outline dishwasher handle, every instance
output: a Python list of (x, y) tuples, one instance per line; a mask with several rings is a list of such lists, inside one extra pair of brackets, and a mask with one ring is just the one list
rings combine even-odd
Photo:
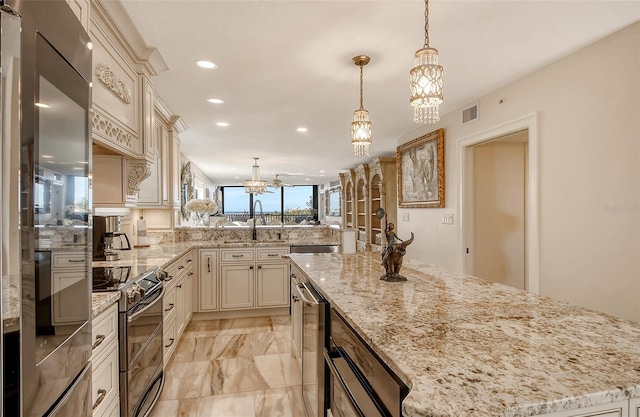
[[(302, 283), (298, 284), (298, 292), (305, 305), (310, 306), (314, 306), (318, 305), (322, 302), (321, 301), (317, 299), (309, 289), (305, 283)], [(305, 296), (305, 292), (310, 295), (311, 300), (310, 300)]]

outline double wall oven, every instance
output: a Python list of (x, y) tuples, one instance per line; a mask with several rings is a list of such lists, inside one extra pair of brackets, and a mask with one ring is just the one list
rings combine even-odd
[(132, 275), (130, 267), (93, 267), (93, 287), (95, 292), (120, 290), (119, 311), (120, 397), (121, 417), (143, 417), (148, 415), (158, 399), (162, 389), (164, 379), (163, 366), (163, 317), (162, 302), (164, 273), (157, 267), (138, 275)]

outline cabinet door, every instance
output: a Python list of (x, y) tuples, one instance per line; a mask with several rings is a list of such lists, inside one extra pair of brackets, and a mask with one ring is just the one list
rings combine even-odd
[(164, 354), (163, 356), (164, 366), (166, 366), (171, 357), (177, 343), (176, 326), (176, 320), (174, 319), (168, 323), (164, 323), (163, 328), (163, 338)]
[[(607, 404), (565, 411), (561, 411), (556, 413), (546, 414), (544, 416), (545, 417), (629, 417), (629, 401), (627, 400)], [(537, 417), (542, 417), (544, 415), (536, 416)]]
[(198, 271), (199, 289), (199, 311), (216, 311), (219, 309), (218, 300), (218, 250), (199, 250), (199, 267)]
[(245, 264), (241, 265), (221, 265), (221, 310), (246, 309), (254, 307), (254, 269), (253, 264), (249, 265)]
[(291, 284), (291, 307), (292, 339), (292, 351), (293, 355), (297, 361), (301, 370), (302, 352), (302, 339), (303, 325), (302, 318), (303, 310), (302, 301), (298, 295), (297, 288), (297, 282), (292, 275)]
[(94, 415), (101, 416), (106, 414), (108, 408), (114, 400), (119, 394), (119, 372), (118, 349), (118, 343), (114, 340), (106, 349), (104, 354), (92, 360), (92, 400)]
[(184, 314), (185, 317), (184, 322), (185, 328), (192, 316), (193, 309), (192, 306), (192, 292), (193, 272), (190, 268), (185, 275), (184, 282), (183, 294)]
[(259, 264), (257, 272), (257, 307), (285, 307), (289, 305), (290, 288), (289, 281), (289, 263), (279, 263), (277, 264)]
[(640, 417), (640, 398), (630, 399), (630, 417)]
[(168, 206), (170, 197), (169, 194), (169, 180), (171, 179), (170, 162), (170, 158), (172, 150), (168, 130), (164, 125), (160, 124), (158, 131), (159, 148), (161, 153), (160, 168), (161, 175), (160, 178), (160, 183), (161, 193), (160, 191), (161, 203), (164, 206)]
[(174, 133), (171, 136), (171, 148), (172, 146), (171, 155), (171, 184), (173, 207), (176, 208), (180, 208), (181, 204), (181, 177), (180, 154), (180, 137)]
[(86, 286), (82, 285), (75, 285), (81, 283), (88, 278), (85, 270), (77, 270), (73, 271), (58, 271), (52, 272), (52, 277), (53, 293), (59, 295), (53, 298), (52, 306), (53, 310), (53, 325), (68, 323), (80, 323), (87, 319), (87, 306), (83, 303), (76, 302), (86, 297)]
[(176, 338), (179, 338), (185, 326), (185, 316), (184, 293), (184, 277), (176, 283), (176, 310)]

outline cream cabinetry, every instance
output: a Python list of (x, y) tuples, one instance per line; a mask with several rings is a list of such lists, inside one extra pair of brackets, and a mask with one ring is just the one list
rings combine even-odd
[(635, 398), (631, 400), (630, 401), (630, 414), (629, 412), (630, 417), (640, 417), (640, 398)]
[(198, 257), (199, 261), (198, 277), (199, 285), (199, 311), (203, 312), (208, 311), (219, 311), (218, 296), (218, 249), (200, 249)]
[(387, 158), (379, 157), (368, 163), (369, 168), (368, 193), (369, 201), (368, 242), (371, 247), (380, 249), (382, 245), (386, 244), (384, 237), (384, 220), (378, 219), (375, 214), (378, 209), (382, 208), (387, 213), (387, 222), (397, 222), (397, 182), (396, 159), (391, 157)]
[(171, 198), (173, 202), (173, 207), (180, 210), (181, 204), (181, 170), (180, 147), (180, 137), (175, 130), (170, 133), (171, 156), (170, 157), (171, 187)]
[(92, 393), (93, 417), (110, 417), (119, 415), (119, 365), (118, 354), (117, 323), (118, 317), (117, 304), (114, 304), (93, 320), (92, 331), (92, 337), (93, 347), (91, 359), (92, 365)]
[(75, 285), (86, 280), (88, 275), (86, 254), (83, 252), (72, 251), (51, 252), (51, 267), (52, 293), (59, 296), (53, 297), (52, 308), (53, 309), (52, 320), (54, 324), (77, 323), (86, 320), (87, 309), (88, 305), (77, 302), (85, 297), (86, 286), (80, 285)]
[(93, 205), (100, 207), (118, 207), (129, 206), (135, 204), (137, 196), (135, 193), (127, 194), (127, 188), (128, 176), (126, 173), (126, 159), (121, 156), (113, 155), (96, 155), (94, 152), (93, 159)]
[(165, 268), (166, 275), (163, 300), (163, 331), (164, 353), (164, 364), (166, 365), (170, 359), (183, 332), (192, 316), (191, 287), (193, 272), (192, 263), (193, 265), (192, 252), (188, 252), (175, 260)]
[[(607, 404), (582, 408), (573, 410), (562, 411), (555, 413), (533, 416), (536, 417), (611, 417), (629, 417), (629, 406), (630, 402), (627, 400)], [(630, 414), (635, 417), (637, 414)]]
[[(289, 285), (289, 262), (282, 257), (290, 252), (288, 247), (273, 247), (269, 248), (223, 248), (219, 250), (213, 249), (199, 249), (199, 277), (200, 299), (199, 311), (203, 312), (212, 311), (225, 311), (285, 307), (289, 305), (290, 290)], [(220, 267), (216, 273), (215, 269), (218, 263)]]
[(89, 32), (90, 4), (89, 0), (65, 0), (82, 25), (84, 27), (85, 31)]
[(149, 176), (140, 183), (139, 190), (137, 196), (137, 206), (147, 208), (164, 208), (169, 206), (169, 199), (168, 182), (170, 173), (168, 168), (170, 155), (169, 132), (168, 128), (159, 114), (156, 114), (153, 138), (149, 143), (149, 157), (151, 161), (149, 165)]

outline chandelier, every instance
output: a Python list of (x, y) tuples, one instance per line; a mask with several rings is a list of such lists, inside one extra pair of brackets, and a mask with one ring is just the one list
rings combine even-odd
[(353, 122), (351, 124), (351, 142), (353, 146), (353, 151), (355, 156), (369, 156), (369, 148), (372, 142), (372, 124), (369, 117), (369, 112), (363, 108), (363, 66), (368, 64), (370, 60), (369, 56), (360, 55), (353, 58), (353, 61), (355, 65), (360, 67), (360, 108), (354, 112)]
[(262, 180), (260, 179), (259, 168), (257, 162), (259, 158), (254, 156), (254, 164), (252, 168), (252, 178), (249, 180), (245, 180), (245, 192), (253, 194), (264, 194), (267, 189), (267, 181)]
[(425, 39), (423, 48), (419, 50), (415, 53), (415, 65), (410, 71), (410, 103), (414, 108), (414, 121), (417, 123), (426, 123), (431, 124), (439, 121), (439, 106), (443, 101), (443, 68), (439, 63), (439, 58), (437, 49), (429, 47), (428, 22), (428, 0), (425, 0)]

